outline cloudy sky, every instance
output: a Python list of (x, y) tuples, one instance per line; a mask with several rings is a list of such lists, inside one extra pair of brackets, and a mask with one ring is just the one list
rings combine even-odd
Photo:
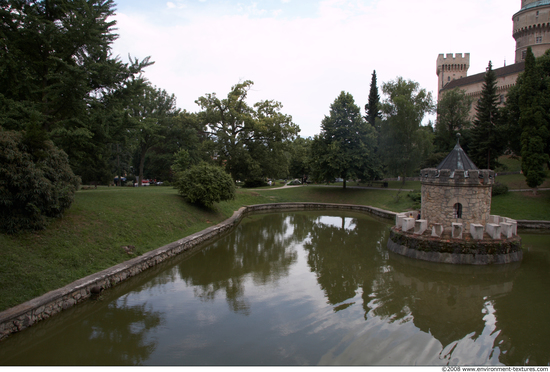
[(484, 71), (490, 59), (495, 68), (514, 63), (515, 43), (512, 36), (512, 17), (521, 7), (521, 0), (255, 0), (115, 0), (118, 39), (113, 46), (113, 53), (126, 61), (129, 54), (140, 59), (150, 56), (156, 64), (146, 69), (145, 75), (154, 85), (177, 97), (177, 107), (193, 112), (200, 110), (194, 100), (207, 93), (216, 93), (219, 98), (225, 97), (232, 86), (240, 81), (252, 80), (254, 84), (248, 100), (250, 104), (267, 99), (279, 101), (283, 106), (282, 112), (291, 115), (305, 137), (319, 133), (322, 118), (329, 113), (330, 105), (342, 90), (351, 93), (362, 110), (367, 102), (372, 72), (376, 70), (381, 97), (381, 85), (399, 76), (414, 81), (437, 97), (436, 59), (439, 53), (470, 53), (470, 75)]

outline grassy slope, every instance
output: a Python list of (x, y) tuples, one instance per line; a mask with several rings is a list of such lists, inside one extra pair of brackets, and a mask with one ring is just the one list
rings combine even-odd
[[(130, 245), (135, 246), (138, 255), (184, 237), (225, 219), (241, 206), (261, 203), (302, 201), (369, 205), (393, 211), (402, 211), (415, 207), (407, 192), (401, 192), (385, 190), (344, 189), (336, 187), (309, 186), (285, 189), (240, 190), (235, 201), (219, 203), (213, 211), (187, 204), (172, 187), (123, 188), (102, 188), (78, 192), (73, 206), (62, 219), (53, 221), (47, 230), (20, 234), (13, 236), (0, 234), (0, 311), (65, 285), (75, 280), (132, 258), (120, 247)], [(529, 193), (511, 193), (493, 198), (492, 213), (519, 219), (537, 219), (550, 220), (550, 192), (540, 192), (536, 198)], [(420, 190), (420, 182), (407, 182), (403, 188)], [(399, 182), (389, 187), (401, 187)]]

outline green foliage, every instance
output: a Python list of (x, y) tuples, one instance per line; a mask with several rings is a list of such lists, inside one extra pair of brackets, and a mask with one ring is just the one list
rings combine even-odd
[(508, 186), (499, 182), (495, 182), (492, 187), (492, 191), (491, 192), (492, 196), (495, 196), (505, 194), (507, 193), (509, 189)]
[(418, 83), (399, 77), (395, 80), (384, 84), (382, 90), (387, 97), (382, 104), (382, 110), (385, 120), (382, 124), (381, 133), (381, 153), (389, 173), (403, 177), (409, 176), (416, 172), (423, 160), (428, 157), (432, 149), (432, 131), (430, 127), (422, 127), (421, 123), (425, 115), (433, 110), (433, 102), (431, 93), (420, 87)]
[(473, 99), (465, 94), (465, 91), (457, 88), (450, 91), (444, 92), (437, 105), (437, 120), (435, 128), (434, 146), (436, 152), (448, 153), (453, 149), (456, 144), (456, 134), (460, 133), (462, 137), (461, 142), (461, 146), (467, 151), (467, 145), (469, 137), (470, 122), (469, 115)]
[(330, 107), (330, 114), (324, 118), (321, 124), (321, 133), (314, 138), (311, 149), (311, 163), (313, 180), (324, 181), (340, 178), (344, 179), (343, 188), (346, 188), (346, 180), (351, 179), (360, 179), (364, 182), (380, 177), (380, 170), (375, 156), (376, 130), (362, 118), (359, 107), (355, 103), (352, 95), (342, 91)]
[(291, 177), (301, 178), (305, 175), (309, 175), (310, 171), (310, 157), (312, 138), (306, 138), (298, 137), (290, 144), (290, 156), (289, 173)]
[(471, 139), (469, 149), (469, 157), (479, 168), (494, 169), (499, 165), (497, 158), (503, 154), (505, 147), (505, 126), (501, 118), (500, 111), (498, 107), (499, 99), (497, 92), (497, 84), (495, 72), (493, 71), (491, 61), (489, 63), (485, 76), (480, 99), (477, 105), (477, 111), (471, 132)]
[(29, 132), (24, 136), (22, 132), (8, 131), (0, 131), (0, 230), (10, 233), (14, 233), (20, 230), (45, 228), (47, 221), (47, 217), (59, 217), (71, 206), (79, 181), (70, 168), (66, 154), (54, 146), (51, 141), (39, 141), (40, 134)]
[(267, 186), (267, 183), (261, 178), (257, 178), (255, 179), (247, 179), (244, 183), (243, 187), (248, 188), (254, 188)]
[(213, 203), (223, 201), (235, 199), (235, 186), (231, 177), (221, 167), (209, 165), (205, 163), (193, 166), (182, 173), (178, 174), (177, 187), (180, 194), (186, 198), (189, 202), (202, 205), (208, 207), (212, 207)]
[(550, 115), (547, 110), (549, 100), (547, 96), (550, 92), (550, 87), (543, 77), (541, 69), (536, 65), (535, 58), (530, 47), (528, 47), (526, 56), (525, 67), (519, 87), (519, 124), (522, 129), (521, 138), (521, 147), (522, 169), (529, 187), (534, 188), (539, 186), (544, 182), (546, 175), (545, 165), (549, 162), (549, 158), (546, 147), (549, 136)]
[(292, 121), (292, 117), (281, 113), (282, 105), (272, 100), (260, 101), (251, 106), (246, 103), (247, 94), (254, 82), (248, 80), (232, 87), (226, 99), (218, 99), (214, 93), (201, 97), (195, 102), (203, 109), (199, 114), (199, 122), (208, 129), (211, 148), (211, 157), (216, 158), (218, 163), (225, 166), (228, 171), (235, 180), (241, 180), (263, 178), (267, 177), (272, 178), (288, 174), (288, 159), (287, 154), (289, 143), (300, 130)]
[(111, 54), (111, 45), (117, 37), (114, 33), (114, 2), (109, 0), (0, 1), (0, 72), (0, 124), (6, 130), (26, 130), (28, 123), (36, 122), (58, 146), (68, 154), (73, 169), (87, 180), (111, 179), (110, 144), (117, 141), (124, 135), (122, 108), (128, 82), (150, 64), (149, 58), (125, 64)]
[(377, 127), (377, 119), (381, 119), (380, 104), (380, 97), (378, 91), (377, 82), (376, 71), (373, 71), (370, 88), (368, 102), (365, 106), (366, 115), (365, 120), (379, 132), (380, 127)]

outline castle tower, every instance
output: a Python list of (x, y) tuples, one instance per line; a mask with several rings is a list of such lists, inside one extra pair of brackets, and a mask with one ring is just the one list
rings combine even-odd
[(436, 168), (431, 168), (421, 170), (422, 180), (422, 198), (421, 217), (431, 223), (439, 223), (449, 226), (452, 222), (464, 224), (465, 228), (472, 224), (486, 225), (489, 221), (491, 202), (491, 192), (494, 181), (494, 171), (486, 169), (480, 171), (466, 154), (457, 141), (456, 146)]
[(462, 78), (467, 76), (467, 72), (470, 66), (470, 53), (465, 53), (463, 57), (462, 53), (458, 53), (455, 55), (449, 53), (444, 56), (444, 54), (439, 54), (437, 61), (437, 68), (436, 72), (438, 77), (438, 94), (445, 85), (454, 80)]
[(520, 11), (513, 15), (513, 36), (516, 41), (515, 64), (524, 61), (526, 53), (528, 47), (531, 47), (535, 58), (544, 54), (546, 50), (550, 49), (550, 1), (546, 0), (522, 0), (522, 6)]

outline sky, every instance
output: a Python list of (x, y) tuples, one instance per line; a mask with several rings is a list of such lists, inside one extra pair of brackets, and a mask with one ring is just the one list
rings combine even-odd
[[(155, 86), (175, 95), (178, 108), (193, 112), (201, 111), (195, 100), (208, 93), (215, 93), (220, 99), (226, 97), (232, 86), (247, 79), (254, 82), (247, 101), (250, 105), (262, 100), (275, 100), (282, 104), (282, 113), (292, 116), (293, 122), (300, 127), (302, 138), (319, 134), (322, 119), (329, 114), (330, 106), (342, 91), (351, 93), (363, 114), (370, 88), (372, 73), (376, 71), (379, 93), (383, 101), (382, 85), (399, 77), (417, 82), (437, 99), (436, 61), (439, 53), (470, 53), (469, 75), (484, 72), (490, 60), (495, 68), (514, 63), (515, 42), (512, 36), (512, 15), (521, 9), (521, 0), (258, 0), (115, 0), (118, 39), (112, 44), (112, 53), (127, 63), (129, 57), (141, 59), (150, 56), (155, 64), (145, 69), (145, 77)], [(434, 115), (428, 115), (423, 122), (434, 119)]]

